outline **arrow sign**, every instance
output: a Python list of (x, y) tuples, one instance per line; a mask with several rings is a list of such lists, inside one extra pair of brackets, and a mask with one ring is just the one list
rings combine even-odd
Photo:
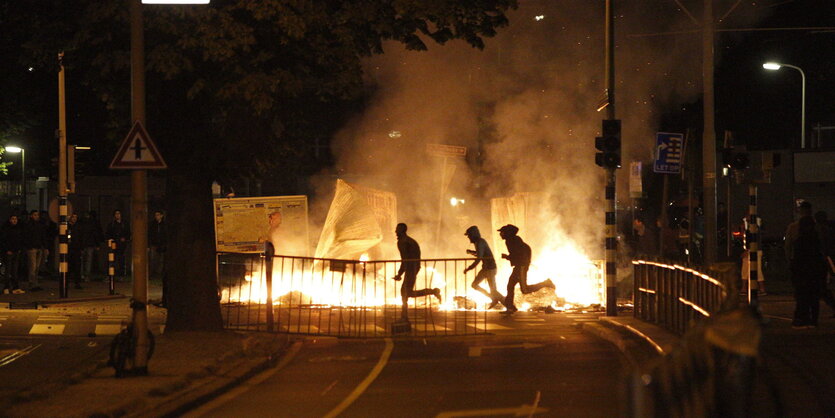
[(482, 350), (493, 349), (498, 349), (521, 348), (526, 349), (539, 348), (544, 346), (544, 344), (524, 343), (520, 344), (501, 345), (491, 346), (479, 346), (469, 347), (469, 357), (476, 357), (481, 356)]
[(137, 121), (123, 141), (110, 165), (110, 169), (166, 169), (167, 166), (156, 146), (141, 123)]

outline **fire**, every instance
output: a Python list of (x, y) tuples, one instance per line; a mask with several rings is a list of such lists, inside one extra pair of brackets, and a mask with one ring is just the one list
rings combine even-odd
[[(272, 298), (274, 304), (368, 307), (400, 306), (399, 289), (402, 283), (392, 280), (399, 263), (371, 261), (368, 254), (362, 254), (357, 261), (327, 262), (320, 260), (276, 257), (272, 279)], [(567, 310), (576, 305), (586, 306), (603, 303), (601, 266), (590, 260), (575, 245), (564, 244), (546, 247), (536, 257), (529, 270), (528, 281), (531, 285), (551, 278), (556, 287), (555, 292), (543, 290), (520, 298), (518, 306), (525, 310), (535, 306), (550, 306), (557, 310)], [(491, 300), (470, 286), (474, 276), (472, 272), (465, 276), (461, 272), (463, 262), (444, 266), (442, 261), (434, 267), (427, 262), (418, 276), (416, 288), (441, 288), (443, 297), (439, 310), (485, 309)], [(257, 263), (244, 277), (245, 281), (237, 286), (227, 287), (222, 290), (222, 302), (267, 302), (267, 279)], [(500, 292), (505, 294), (508, 278), (512, 270), (508, 263), (501, 261), (496, 283)], [(433, 298), (414, 298), (411, 303), (437, 305)], [(487, 282), (481, 284), (486, 288)]]

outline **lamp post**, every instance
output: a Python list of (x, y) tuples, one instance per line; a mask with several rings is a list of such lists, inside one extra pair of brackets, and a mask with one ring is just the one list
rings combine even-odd
[(22, 209), (26, 210), (26, 196), (25, 159), (25, 149), (20, 147), (14, 146), (8, 146), (4, 149), (10, 153), (21, 153), (21, 172), (22, 194)]
[(806, 85), (806, 77), (804, 71), (799, 67), (792, 65), (782, 63), (768, 62), (763, 64), (764, 69), (775, 71), (785, 67), (795, 69), (800, 72), (802, 80), (802, 92), (801, 115), (801, 149), (805, 149), (806, 138), (805, 135), (805, 107)]

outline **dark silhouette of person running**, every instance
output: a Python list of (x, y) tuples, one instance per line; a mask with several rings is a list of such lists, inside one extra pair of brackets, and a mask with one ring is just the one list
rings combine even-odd
[[(486, 241), (481, 235), (477, 226), (471, 226), (466, 230), (465, 234), (475, 246), (475, 250), (467, 250), (467, 253), (476, 257), (472, 264), (465, 268), (464, 273), (476, 268), (478, 264), (483, 262), (482, 269), (477, 273), (471, 287), (491, 299), (491, 303), (487, 309), (491, 309), (500, 303), (504, 298), (497, 289), (496, 282), (497, 266), (492, 252)], [(483, 289), (479, 284), (486, 279), (487, 280), (490, 291)]]
[(416, 282), (417, 274), (420, 269), (420, 259), (421, 255), (420, 248), (417, 242), (406, 234), (407, 226), (405, 223), (399, 223), (396, 227), (397, 244), (401, 257), (401, 266), (394, 280), (399, 281), (406, 275), (401, 287), (402, 310), (401, 317), (402, 321), (408, 322), (408, 299), (411, 297), (417, 297), (429, 295), (434, 295), (441, 302), (441, 293), (439, 288), (429, 289), (414, 290)]
[(527, 294), (535, 292), (543, 288), (556, 288), (550, 279), (533, 285), (527, 285), (527, 274), (531, 259), (531, 248), (517, 234), (519, 230), (516, 226), (509, 224), (499, 229), (501, 238), (505, 240), (509, 254), (502, 254), (502, 258), (509, 260), (513, 268), (511, 275), (508, 280), (507, 293), (504, 304), (507, 309), (501, 314), (513, 314), (518, 310), (514, 303), (514, 299), (515, 285), (518, 283), (523, 294)]

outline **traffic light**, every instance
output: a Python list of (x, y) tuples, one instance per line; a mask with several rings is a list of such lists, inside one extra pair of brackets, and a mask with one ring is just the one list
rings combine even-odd
[(621, 167), (621, 120), (602, 120), (602, 136), (595, 138), (595, 148), (601, 152), (596, 153), (595, 157), (595, 161), (598, 166), (615, 169)]
[(739, 170), (746, 169), (750, 167), (750, 158), (748, 152), (736, 152), (731, 148), (724, 148), (722, 151), (722, 155), (723, 165), (727, 167), (732, 169)]

